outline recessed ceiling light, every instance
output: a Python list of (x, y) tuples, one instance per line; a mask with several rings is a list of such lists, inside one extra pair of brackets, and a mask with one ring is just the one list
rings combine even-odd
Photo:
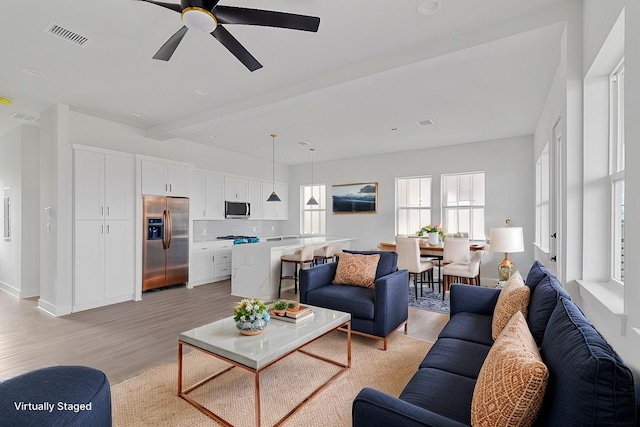
[(38, 70), (33, 69), (29, 68), (22, 68), (21, 71), (26, 74), (33, 76), (40, 77), (44, 76), (44, 73)]
[(442, 4), (443, 0), (423, 0), (418, 6), (417, 11), (419, 15), (425, 16), (429, 16), (438, 13), (442, 8)]
[(298, 144), (304, 146), (310, 146), (310, 143), (309, 143), (305, 141), (299, 141)]
[(392, 131), (396, 131), (399, 129), (395, 127), (390, 129)]
[(10, 98), (6, 97), (1, 97), (0, 95), (0, 104), (7, 105), (11, 105), (13, 101)]
[(420, 120), (416, 122), (421, 126), (425, 126), (432, 125), (434, 123), (433, 120), (429, 119), (424, 119), (426, 120)]
[(142, 117), (142, 115), (138, 113), (132, 112), (131, 115), (135, 117)]
[(199, 95), (207, 95), (208, 93), (208, 91), (204, 89), (195, 89), (194, 92)]

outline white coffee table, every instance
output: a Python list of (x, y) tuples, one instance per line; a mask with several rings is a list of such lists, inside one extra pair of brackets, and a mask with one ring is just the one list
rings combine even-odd
[[(231, 424), (190, 397), (188, 393), (235, 367), (244, 369), (254, 374), (255, 408), (256, 426), (260, 426), (261, 419), (260, 406), (260, 372), (289, 355), (297, 351), (343, 368), (315, 390), (275, 425), (279, 425), (296, 412), (309, 400), (345, 371), (351, 367), (351, 314), (323, 308), (310, 306), (314, 312), (314, 317), (297, 324), (272, 319), (262, 334), (254, 336), (242, 336), (236, 328), (232, 317), (227, 318), (180, 333), (178, 344), (178, 395), (210, 417), (227, 426)], [(220, 359), (230, 364), (228, 368), (214, 374), (183, 390), (183, 346), (189, 347)], [(347, 364), (316, 355), (302, 349), (303, 347), (338, 328), (346, 329)], [(266, 339), (270, 345), (263, 345)]]

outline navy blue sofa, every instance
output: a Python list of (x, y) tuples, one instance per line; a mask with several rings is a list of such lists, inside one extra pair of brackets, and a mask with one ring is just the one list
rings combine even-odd
[(57, 427), (110, 427), (112, 422), (111, 399), (109, 383), (104, 373), (92, 368), (81, 366), (54, 366), (36, 370), (10, 379), (0, 383), (0, 427), (15, 427), (20, 426)]
[(398, 256), (396, 252), (384, 251), (344, 251), (352, 253), (369, 255), (374, 254), (380, 255), (375, 277), (374, 288), (332, 284), (337, 268), (337, 263), (329, 263), (300, 271), (300, 303), (312, 305), (336, 310), (351, 313), (351, 328), (354, 333), (382, 340), (384, 349), (387, 349), (387, 337), (401, 326), (405, 325), (405, 334), (408, 317), (408, 270), (397, 270), (397, 264)]
[[(527, 276), (526, 284), (531, 290), (527, 319), (528, 326), (540, 349), (541, 356), (549, 370), (549, 379), (543, 404), (534, 426), (636, 426), (636, 403), (633, 375), (615, 352), (589, 322), (552, 274), (537, 261)], [(353, 426), (455, 426), (470, 425), (472, 396), (479, 372), (493, 342), (491, 331), (493, 312), (500, 290), (455, 284), (451, 288), (451, 313), (449, 321), (399, 397), (394, 397), (371, 388), (364, 388), (356, 397), (352, 406)]]

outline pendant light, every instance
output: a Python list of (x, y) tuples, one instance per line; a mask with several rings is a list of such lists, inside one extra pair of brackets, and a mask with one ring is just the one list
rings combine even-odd
[(318, 203), (316, 199), (315, 199), (313, 195), (314, 177), (314, 160), (313, 155), (315, 151), (315, 148), (310, 148), (311, 154), (311, 191), (312, 193), (310, 198), (306, 204), (307, 205), (318, 205)]
[(268, 197), (267, 201), (270, 202), (280, 202), (281, 200), (278, 196), (275, 191), (275, 137), (277, 137), (277, 134), (271, 134), (272, 140), (272, 151), (273, 167), (272, 172), (273, 170), (273, 190), (270, 196)]

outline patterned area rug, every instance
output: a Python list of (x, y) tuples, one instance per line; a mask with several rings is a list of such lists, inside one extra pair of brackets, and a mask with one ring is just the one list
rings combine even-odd
[(425, 310), (448, 314), (450, 313), (450, 308), (449, 293), (446, 294), (443, 302), (442, 298), (442, 294), (436, 291), (435, 292), (425, 286), (423, 289), (423, 295), (416, 300), (415, 297), (415, 289), (413, 285), (409, 288), (409, 306)]

